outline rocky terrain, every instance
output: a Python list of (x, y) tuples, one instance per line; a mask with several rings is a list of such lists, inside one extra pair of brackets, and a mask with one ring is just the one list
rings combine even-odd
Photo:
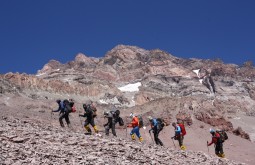
[(199, 152), (174, 150), (173, 148), (166, 148), (129, 141), (119, 138), (106, 138), (101, 136), (85, 135), (81, 132), (77, 132), (73, 130), (60, 129), (52, 126), (52, 125), (34, 121), (29, 119), (24, 119), (20, 120), (12, 117), (2, 117), (0, 124), (0, 140), (1, 146), (0, 155), (0, 163), (8, 165), (11, 164), (15, 165), (22, 164), (32, 164), (36, 165), (41, 164), (116, 164), (192, 164), (227, 164), (225, 165), (234, 164), (241, 164), (227, 159), (221, 159)]
[[(132, 112), (143, 115), (147, 128), (148, 124), (146, 116), (163, 117), (168, 124), (182, 118), (186, 124), (188, 131), (185, 141), (188, 149), (194, 151), (189, 151), (185, 154), (175, 149), (169, 138), (173, 131), (170, 125), (166, 127), (160, 136), (166, 147), (161, 154), (170, 156), (163, 162), (159, 162), (160, 156), (143, 164), (178, 164), (178, 162), (168, 162), (174, 154), (181, 157), (183, 161), (191, 161), (190, 164), (200, 163), (205, 164), (229, 163), (228, 160), (220, 160), (213, 157), (214, 153), (212, 146), (208, 157), (205, 153), (209, 152), (204, 145), (206, 140), (210, 140), (209, 128), (218, 128), (227, 130), (230, 137), (229, 141), (225, 143), (225, 152), (228, 159), (249, 164), (255, 164), (255, 130), (254, 126), (255, 106), (255, 70), (251, 63), (247, 62), (242, 66), (231, 64), (224, 64), (221, 60), (182, 59), (160, 50), (147, 50), (134, 46), (118, 45), (101, 58), (92, 58), (81, 53), (77, 54), (74, 60), (64, 64), (54, 60), (49, 61), (36, 75), (13, 73), (0, 74), (0, 108), (3, 119), (1, 124), (8, 126), (2, 127), (1, 134), (5, 148), (1, 152), (7, 151), (6, 144), (13, 151), (6, 161), (6, 164), (20, 163), (22, 159), (27, 163), (42, 162), (43, 154), (36, 157), (34, 153), (36, 148), (25, 150), (32, 151), (29, 158), (13, 160), (14, 155), (19, 153), (15, 147), (29, 143), (32, 138), (26, 140), (30, 135), (37, 137), (32, 131), (28, 135), (14, 129), (21, 127), (30, 131), (37, 128), (51, 135), (50, 139), (44, 139), (44, 135), (38, 132), (38, 136), (51, 143), (56, 143), (56, 149), (49, 149), (51, 153), (58, 149), (67, 154), (71, 150), (60, 150), (67, 147), (80, 148), (76, 152), (83, 151), (82, 146), (78, 144), (84, 139), (89, 142), (90, 137), (85, 136), (81, 127), (81, 120), (77, 113), (83, 113), (82, 104), (90, 99), (96, 104), (99, 114), (96, 121), (103, 134), (105, 120), (102, 115), (104, 111), (119, 109), (126, 123), (130, 121), (126, 117)], [(51, 116), (50, 111), (57, 108), (56, 99), (65, 99), (72, 98), (75, 102), (78, 111), (70, 116), (73, 130), (60, 129), (56, 114)], [(103, 141), (118, 143), (111, 146), (122, 148), (127, 145), (133, 144), (126, 135), (126, 130), (118, 126), (117, 134), (120, 139), (109, 139), (102, 137), (94, 137), (104, 149)], [(200, 83), (198, 76), (193, 70), (198, 69), (210, 71), (216, 90), (215, 95), (204, 85)], [(142, 130), (142, 134), (145, 140), (145, 144), (134, 143), (146, 151), (151, 150), (147, 153), (142, 153), (145, 157), (149, 153), (157, 152), (161, 148), (150, 146), (151, 140), (147, 130)], [(133, 163), (124, 151), (118, 151), (122, 157), (118, 159), (111, 155), (106, 156), (109, 160), (109, 164)], [(66, 145), (60, 141), (68, 136), (77, 140), (77, 144)], [(85, 161), (84, 157), (75, 157), (72, 161), (79, 163)], [(13, 128), (15, 137), (6, 137), (6, 133)], [(34, 145), (46, 152), (45, 144), (40, 143)], [(12, 142), (17, 136), (24, 139), (21, 143)], [(46, 164), (58, 159), (48, 156)], [(192, 157), (196, 154), (197, 159), (191, 162)], [(204, 141), (201, 145), (196, 139), (200, 139)], [(184, 157), (180, 156), (190, 153), (191, 155)], [(54, 132), (60, 132), (55, 138)], [(127, 148), (133, 151), (138, 149)], [(27, 119), (31, 122), (24, 123)], [(96, 160), (100, 165), (101, 161)], [(95, 157), (97, 153), (91, 155)], [(65, 162), (71, 164), (73, 162)]]

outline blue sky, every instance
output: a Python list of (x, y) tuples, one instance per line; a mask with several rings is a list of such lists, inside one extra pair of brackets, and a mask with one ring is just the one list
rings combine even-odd
[(0, 3), (0, 73), (13, 72), (27, 73), (34, 74), (46, 64), (49, 60), (54, 59), (64, 63), (74, 59), (75, 55), (80, 52), (84, 53), (88, 56), (101, 57), (114, 47), (119, 44), (131, 45), (141, 47), (149, 50), (158, 48), (179, 57), (188, 58), (193, 58), (213, 59), (220, 58), (226, 63), (242, 64), (246, 61), (251, 60), (255, 63), (255, 1), (251, 0), (239, 1), (241, 0), (216, 0), (212, 1), (206, 0), (163, 0), (159, 1), (149, 0), (130, 0), (126, 1), (116, 0), (95, 0), (91, 1), (87, 0), (36, 0), (1, 0)]

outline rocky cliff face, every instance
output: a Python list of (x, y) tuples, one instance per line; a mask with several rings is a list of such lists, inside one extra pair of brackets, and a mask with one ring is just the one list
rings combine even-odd
[[(0, 97), (1, 95), (0, 105), (1, 109), (11, 109), (16, 112), (19, 108), (10, 100), (22, 100), (21, 107), (26, 109), (30, 105), (41, 111), (45, 108), (50, 110), (49, 106), (32, 106), (32, 102), (40, 104), (54, 104), (54, 100), (59, 99), (71, 98), (75, 100), (76, 104), (80, 109), (82, 103), (88, 100), (95, 101), (100, 112), (118, 108), (124, 117), (128, 115), (131, 111), (146, 116), (151, 115), (165, 118), (169, 124), (179, 118), (184, 119), (188, 125), (201, 121), (206, 125), (213, 127), (228, 129), (230, 133), (239, 127), (243, 129), (244, 134), (248, 133), (251, 142), (255, 140), (255, 129), (252, 127), (255, 114), (255, 68), (249, 65), (239, 66), (232, 64), (225, 64), (218, 60), (185, 59), (179, 58), (160, 50), (147, 50), (133, 46), (118, 45), (101, 58), (92, 58), (80, 53), (76, 56), (74, 60), (64, 64), (54, 60), (49, 61), (36, 75), (32, 75), (13, 73), (8, 73), (0, 76)], [(196, 73), (192, 71), (198, 69), (210, 71), (213, 80), (215, 84), (216, 93), (213, 95), (205, 85), (201, 84)], [(102, 125), (103, 118), (99, 118), (99, 125)]]

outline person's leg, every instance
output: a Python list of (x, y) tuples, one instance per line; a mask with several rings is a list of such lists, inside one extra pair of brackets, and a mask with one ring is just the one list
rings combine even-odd
[(220, 151), (219, 153), (220, 149), (219, 144), (216, 144), (215, 147), (215, 154), (220, 157)]
[(90, 123), (94, 129), (95, 133), (98, 133), (99, 132), (96, 125), (95, 124), (94, 119), (93, 117), (90, 121)]
[(87, 131), (87, 132), (91, 134), (92, 131), (91, 130), (89, 126), (90, 121), (89, 123), (88, 119), (86, 119), (84, 123), (84, 127)]
[(135, 133), (137, 137), (138, 137), (140, 142), (144, 141), (143, 140), (143, 139), (140, 134), (140, 130), (138, 126), (136, 127), (135, 128)]
[(132, 140), (135, 140), (135, 128), (133, 128), (130, 133)]
[(220, 157), (224, 158), (225, 156), (224, 152), (223, 151), (223, 143), (222, 143), (220, 144), (219, 145), (219, 151)]
[(114, 136), (118, 136), (116, 134), (115, 126), (115, 122), (112, 122), (112, 133)]
[(181, 136), (177, 136), (177, 138), (180, 148), (182, 145)]
[(181, 149), (184, 150), (187, 148), (183, 145), (184, 136), (181, 135), (180, 137)]
[(70, 125), (69, 114), (65, 114), (64, 116), (67, 124), (69, 128)]
[(63, 121), (62, 121), (64, 117), (64, 113), (61, 113), (59, 118), (60, 126), (63, 127), (64, 127), (64, 125)]
[(163, 145), (162, 141), (158, 138), (160, 131), (158, 131), (157, 136), (158, 142), (162, 147)]
[(110, 128), (109, 123), (106, 127), (105, 125), (105, 132), (108, 137), (109, 135), (109, 130)]
[(158, 135), (156, 131), (154, 129), (153, 135), (154, 133), (154, 140), (157, 146), (159, 144), (158, 139)]

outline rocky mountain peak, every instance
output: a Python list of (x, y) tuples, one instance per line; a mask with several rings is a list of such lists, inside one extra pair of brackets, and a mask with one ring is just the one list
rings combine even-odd
[(88, 57), (82, 53), (78, 53), (76, 56), (74, 61), (80, 63), (84, 63), (88, 64), (95, 63), (94, 59), (89, 57)]
[(44, 65), (42, 69), (37, 72), (39, 74), (47, 73), (48, 72), (52, 72), (54, 70), (59, 69), (62, 65), (59, 61), (55, 60), (51, 60), (46, 64)]
[(113, 57), (117, 57), (124, 60), (125, 59), (135, 59), (138, 57), (136, 56), (140, 54), (144, 55), (149, 53), (150, 52), (146, 50), (135, 46), (122, 45), (118, 45), (115, 47), (110, 51), (106, 54), (106, 58), (109, 58), (115, 56)]

